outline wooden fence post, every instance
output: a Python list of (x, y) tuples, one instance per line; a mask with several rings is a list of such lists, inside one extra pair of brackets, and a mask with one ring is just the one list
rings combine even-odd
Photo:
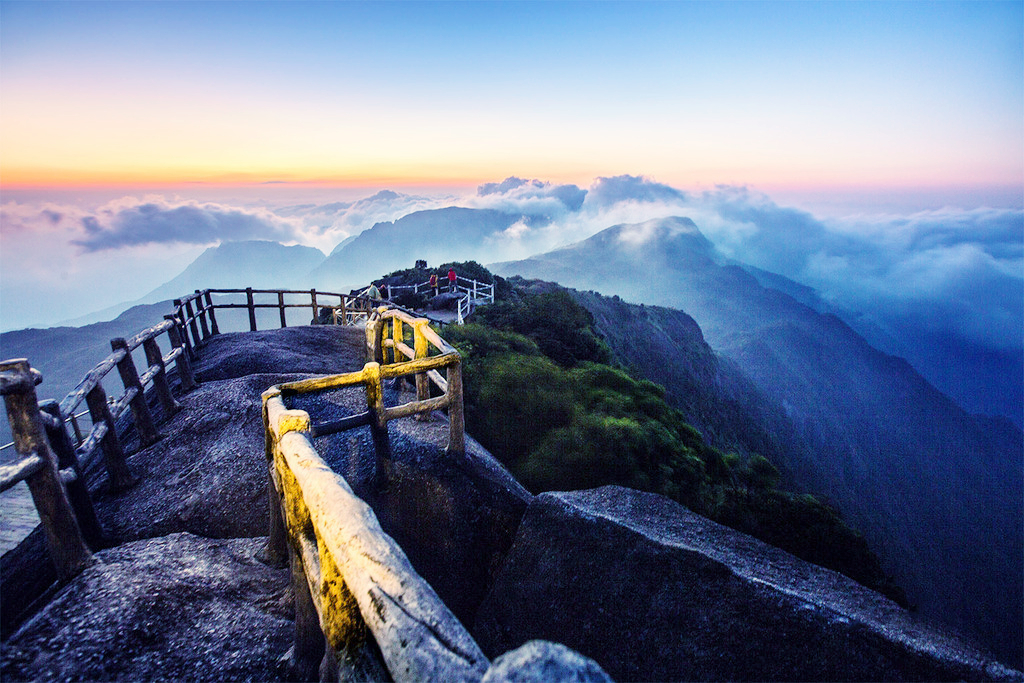
[[(168, 329), (168, 334), (173, 348), (180, 348), (184, 351), (178, 355), (175, 361), (178, 372), (179, 380), (181, 384), (182, 391), (189, 391), (197, 386), (189, 357), (187, 353), (187, 335), (184, 342), (179, 328), (176, 324)], [(165, 319), (170, 320), (176, 323), (176, 318), (172, 315), (165, 315)]]
[(210, 333), (207, 321), (207, 311), (205, 303), (203, 299), (201, 290), (195, 290), (197, 311), (199, 316), (199, 320), (202, 332), (202, 338), (204, 341), (210, 337)]
[(58, 471), (56, 459), (43, 432), (35, 389), (37, 373), (33, 373), (27, 359), (13, 359), (0, 363), (0, 391), (3, 395), (17, 453), (24, 458), (35, 454), (44, 461), (44, 467), (26, 479), (43, 527), (51, 557), (61, 582), (68, 582), (92, 561), (92, 556), (80, 529)]
[(254, 300), (252, 287), (246, 288), (248, 313), (250, 326), (250, 331), (257, 331), (257, 323), (255, 313)]
[(189, 360), (195, 360), (196, 357), (189, 339), (187, 331), (184, 324), (184, 319), (182, 316), (183, 308), (180, 300), (176, 299), (173, 301), (175, 308), (175, 314), (171, 315), (164, 315), (165, 319), (170, 319), (174, 321), (180, 337), (184, 344)]
[(290, 542), (288, 545), (295, 612), (293, 646), (289, 653), (290, 664), (302, 680), (317, 680), (319, 667), (325, 652), (326, 640), (321, 627), (319, 618), (300, 554)]
[(62, 470), (70, 468), (76, 475), (74, 479), (66, 484), (67, 495), (84, 538), (93, 550), (101, 549), (103, 542), (103, 531), (96, 514), (74, 446), (69, 436), (57, 400), (45, 400), (39, 403), (40, 410), (51, 417), (44, 425), (48, 440), (56, 457), (58, 469)]
[(464, 416), (463, 393), (461, 370), (461, 358), (449, 366), (447, 374), (448, 390), (450, 401), (448, 410), (449, 424), (449, 440), (446, 452), (450, 454), (461, 454), (465, 452), (464, 429)]
[(392, 326), (392, 338), (393, 344), (391, 350), (391, 364), (402, 362), (404, 360), (398, 347), (398, 344), (404, 342), (404, 326), (402, 320), (397, 317), (391, 318)]
[(269, 510), (269, 527), (266, 557), (268, 564), (280, 566), (288, 559), (288, 536), (284, 518), (282, 494), (278, 490), (273, 472), (276, 466), (275, 439), (269, 420), (267, 402), (267, 395), (269, 391), (263, 394), (262, 418), (264, 427), (265, 447), (265, 453), (267, 461), (267, 486)]
[[(422, 359), (427, 358), (428, 354), (428, 341), (422, 330), (428, 325), (428, 321), (424, 320), (420, 320), (414, 324), (414, 343), (415, 359)], [(417, 396), (417, 400), (421, 401), (429, 399), (429, 379), (425, 372), (416, 374), (415, 380)], [(429, 413), (418, 413), (416, 419), (425, 420), (429, 419)]]
[(315, 288), (310, 290), (311, 300), (311, 306), (314, 320), (318, 320), (318, 309), (317, 294)]
[(78, 421), (76, 414), (68, 417), (70, 417), (74, 433), (75, 433), (75, 442), (76, 446), (81, 444), (84, 441)]
[(380, 319), (368, 319), (365, 330), (367, 354), (367, 362), (383, 363), (383, 354), (382, 350), (380, 329), (383, 323)]
[(165, 420), (173, 415), (182, 408), (172, 396), (166, 375), (166, 369), (161, 351), (155, 337), (149, 337), (143, 341), (143, 346), (149, 367), (156, 365), (160, 368), (153, 378), (153, 387), (163, 410)]
[(285, 309), (284, 296), (284, 292), (278, 291), (278, 304), (280, 316), (280, 320), (281, 328), (287, 328)]
[(207, 308), (209, 312), (211, 328), (211, 333), (214, 337), (220, 333), (218, 325), (215, 315), (215, 307), (213, 304), (210, 290), (205, 290), (205, 299)]
[(377, 457), (375, 480), (380, 487), (384, 482), (383, 461), (391, 461), (391, 454), (387, 423), (384, 414), (383, 388), (380, 363), (372, 362), (364, 365), (364, 380), (366, 388), (367, 403), (370, 416), (370, 430)]
[(113, 418), (110, 412), (106, 394), (101, 384), (97, 383), (94, 388), (87, 393), (86, 398), (92, 421), (94, 425), (102, 423), (106, 424), (108, 430), (101, 441), (105, 464), (109, 475), (112, 491), (118, 491), (130, 487), (135, 481), (128, 468), (122, 445), (117, 434)]
[(159, 440), (160, 436), (155, 427), (151, 413), (145, 399), (144, 388), (141, 383), (132, 357), (132, 353), (124, 338), (114, 338), (110, 343), (113, 351), (123, 350), (125, 354), (117, 365), (125, 391), (135, 390), (135, 395), (129, 402), (140, 440), (141, 446), (145, 448)]
[(185, 300), (185, 308), (188, 319), (188, 327), (191, 331), (193, 343), (193, 348), (198, 348), (199, 344), (201, 340), (199, 336), (198, 328), (195, 313), (194, 313), (191, 300)]

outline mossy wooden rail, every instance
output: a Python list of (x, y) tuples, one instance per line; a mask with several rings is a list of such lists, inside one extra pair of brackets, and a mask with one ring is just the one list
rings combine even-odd
[[(289, 556), (296, 599), (296, 626), (293, 662), (300, 671), (315, 671), (323, 656), (331, 667), (369, 661), (363, 654), (371, 634), (393, 680), (479, 680), (489, 664), (472, 637), (413, 568), (399, 546), (383, 532), (373, 512), (319, 456), (311, 442), (315, 437), (369, 424), (378, 458), (389, 457), (387, 421), (447, 408), (449, 413), (448, 451), (464, 451), (460, 355), (428, 326), (426, 320), (383, 306), (372, 314), (366, 329), (368, 361), (361, 371), (277, 385), (263, 393), (271, 517), (269, 556), (282, 561)], [(359, 385), (365, 386), (368, 411), (327, 424), (312, 424), (308, 412), (288, 409), (289, 396)], [(383, 380), (415, 375), (417, 400), (387, 408), (383, 401)], [(431, 382), (444, 393), (439, 397), (429, 397)]]

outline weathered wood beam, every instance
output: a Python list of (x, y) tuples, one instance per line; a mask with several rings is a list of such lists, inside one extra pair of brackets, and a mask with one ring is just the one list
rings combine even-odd
[(43, 465), (36, 470), (34, 463), (25, 469), (34, 470), (25, 479), (36, 507), (58, 577), (63, 582), (67, 582), (92, 562), (92, 556), (81, 531), (60, 477), (56, 458), (43, 431), (35, 388), (35, 377), (27, 359), (14, 359), (0, 363), (0, 377), (11, 381), (0, 381), (0, 384), (16, 450), (22, 459), (42, 459)]
[(135, 392), (129, 402), (142, 447), (148, 447), (160, 439), (149, 408), (145, 398), (144, 388), (141, 382), (130, 350), (127, 341), (123, 338), (115, 338), (110, 341), (112, 351), (124, 350), (124, 357), (118, 362), (117, 367), (126, 392)]

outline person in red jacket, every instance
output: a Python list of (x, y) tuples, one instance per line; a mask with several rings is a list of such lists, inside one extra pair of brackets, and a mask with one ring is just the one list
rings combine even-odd
[(449, 291), (454, 293), (456, 284), (457, 276), (455, 271), (453, 267), (449, 269), (447, 277), (449, 282)]

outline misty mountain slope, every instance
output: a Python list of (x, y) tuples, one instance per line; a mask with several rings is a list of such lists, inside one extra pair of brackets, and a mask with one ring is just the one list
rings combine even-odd
[[(117, 337), (128, 337), (163, 321), (163, 316), (173, 310), (170, 301), (132, 307), (113, 320), (77, 327), (34, 328), (0, 333), (0, 358), (28, 358), (33, 368), (37, 369), (43, 374), (43, 382), (35, 388), (40, 399), (50, 398), (60, 400), (76, 386), (93, 367), (111, 353), (110, 340)], [(109, 394), (114, 390), (123, 390), (116, 371), (104, 382)], [(10, 442), (10, 429), (7, 420), (0, 420), (0, 443)], [(164, 354), (169, 351), (167, 339), (165, 335), (158, 340)]]
[(432, 265), (453, 261), (482, 259), (488, 254), (493, 254), (502, 232), (521, 222), (530, 225), (539, 225), (547, 219), (506, 213), (494, 210), (449, 207), (411, 213), (393, 222), (381, 222), (335, 248), (329, 257), (310, 274), (317, 286), (323, 288), (360, 286), (392, 270), (412, 267), (416, 260), (423, 259)]
[(830, 497), (856, 527), (864, 531), (893, 574), (923, 612), (948, 621), (979, 637), (1012, 663), (1021, 663), (1024, 532), (1020, 526), (1024, 481), (1021, 432), (1007, 438), (989, 438), (985, 424), (973, 418), (929, 384), (904, 361), (879, 352), (836, 317), (821, 314), (779, 291), (763, 287), (751, 274), (723, 258), (688, 219), (672, 218), (635, 225), (617, 225), (577, 244), (522, 261), (492, 266), (496, 272), (557, 281), (568, 286), (619, 295), (630, 301), (676, 307), (694, 316), (711, 347), (737, 363), (764, 393), (784, 407), (806, 449), (788, 453), (784, 463), (801, 487)]
[(326, 258), (318, 249), (302, 246), (285, 246), (273, 241), (251, 240), (224, 243), (207, 249), (179, 274), (142, 297), (62, 322), (62, 325), (75, 327), (111, 320), (134, 306), (183, 297), (199, 289), (213, 288), (234, 289), (250, 287), (257, 289), (310, 289), (308, 273)]
[(270, 241), (255, 240), (250, 241), (226, 242), (218, 246), (207, 249), (179, 275), (147, 294), (139, 301), (146, 302), (180, 297), (198, 289), (215, 288), (279, 288), (309, 289), (308, 273), (324, 261), (325, 255), (317, 249), (303, 246), (286, 246)]
[(669, 388), (666, 399), (676, 408), (682, 411), (690, 424), (698, 429), (710, 444), (723, 450), (764, 455), (774, 462), (785, 466), (788, 454), (797, 448), (793, 426), (780, 405), (759, 390), (734, 362), (715, 353), (706, 342), (698, 325), (689, 315), (678, 310), (657, 306), (640, 306), (592, 292), (570, 290), (572, 296), (594, 316), (596, 327), (618, 361), (646, 378)]

